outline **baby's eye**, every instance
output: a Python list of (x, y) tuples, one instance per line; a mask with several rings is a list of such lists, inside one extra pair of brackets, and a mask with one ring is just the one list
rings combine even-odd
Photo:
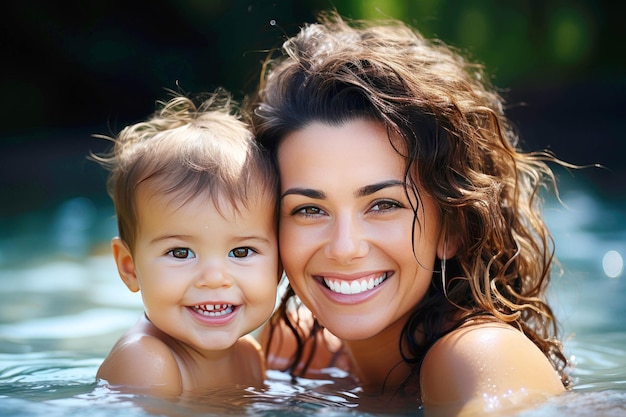
[(228, 255), (229, 257), (240, 258), (244, 258), (250, 256), (256, 252), (250, 248), (246, 247), (242, 247), (240, 248), (236, 248), (230, 251)]
[(186, 259), (195, 258), (195, 255), (193, 251), (192, 251), (188, 248), (174, 248), (167, 252), (168, 255), (170, 255), (175, 258), (180, 259)]

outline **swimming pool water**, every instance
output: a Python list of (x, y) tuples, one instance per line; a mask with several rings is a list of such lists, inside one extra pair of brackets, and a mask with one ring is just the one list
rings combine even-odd
[[(318, 414), (346, 416), (420, 415), (420, 411), (403, 411), (403, 405), (394, 398), (369, 398), (348, 383), (341, 371), (330, 369), (326, 380), (300, 380), (295, 383), (279, 372), (269, 372), (266, 389), (231, 388), (214, 391), (194, 400), (167, 401), (113, 391), (95, 382), (95, 371), (118, 336), (137, 320), (141, 312), (141, 296), (129, 292), (118, 277), (108, 249), (108, 240), (116, 232), (111, 208), (79, 197), (66, 202), (54, 210), (2, 220), (0, 243), (0, 415), (5, 416), (139, 416), (284, 415), (289, 416)], [(568, 208), (551, 203), (546, 207), (546, 218), (554, 234), (563, 274), (554, 277), (550, 297), (562, 325), (567, 353), (572, 359), (573, 390), (540, 406), (520, 412), (518, 416), (590, 415), (626, 416), (626, 302), (626, 281), (622, 258), (626, 253), (626, 219), (621, 204), (604, 202), (588, 193), (570, 190), (562, 196)]]

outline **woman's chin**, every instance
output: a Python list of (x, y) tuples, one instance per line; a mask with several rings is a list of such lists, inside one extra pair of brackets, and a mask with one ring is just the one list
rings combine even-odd
[(372, 321), (365, 317), (351, 317), (339, 318), (338, 320), (336, 316), (327, 321), (322, 318), (318, 318), (320, 324), (336, 337), (344, 341), (356, 341), (369, 339), (380, 333), (385, 327), (384, 325), (378, 325)]

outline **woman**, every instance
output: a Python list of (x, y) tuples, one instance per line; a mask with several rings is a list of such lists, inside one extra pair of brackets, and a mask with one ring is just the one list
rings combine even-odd
[(544, 298), (553, 256), (551, 238), (539, 214), (538, 190), (546, 180), (554, 181), (546, 161), (561, 162), (546, 153), (522, 153), (517, 147), (517, 139), (503, 112), (503, 101), (485, 82), (479, 66), (469, 63), (443, 44), (426, 41), (418, 32), (398, 21), (349, 23), (334, 13), (321, 15), (319, 23), (307, 25), (283, 44), (283, 56), (268, 60), (251, 120), (258, 140), (271, 150), (280, 176), (280, 253), (290, 286), (263, 337), (270, 367), (290, 370), (293, 374), (310, 376), (323, 367), (339, 366), (348, 370), (368, 393), (391, 390), (415, 397), (428, 413), (468, 414), (528, 405), (530, 401), (563, 392), (569, 381), (564, 371), (567, 362), (558, 339), (556, 321)]

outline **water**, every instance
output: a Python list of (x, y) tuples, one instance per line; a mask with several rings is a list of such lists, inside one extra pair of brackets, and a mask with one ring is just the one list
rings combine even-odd
[[(340, 370), (329, 370), (328, 379), (292, 381), (281, 372), (269, 372), (266, 389), (232, 388), (217, 390), (197, 399), (160, 400), (113, 391), (95, 382), (96, 370), (117, 337), (138, 319), (141, 309), (140, 295), (129, 292), (118, 277), (108, 249), (108, 240), (116, 232), (111, 206), (77, 197), (53, 209), (0, 220), (0, 412), (3, 416), (65, 417), (69, 416), (131, 416), (294, 415), (369, 416), (402, 415), (421, 415), (421, 411), (402, 412), (402, 404), (395, 399), (365, 397)], [(569, 190), (562, 196), (569, 209), (550, 203), (546, 210), (546, 218), (555, 236), (558, 256), (563, 266), (563, 275), (554, 277), (550, 295), (566, 336), (565, 347), (574, 364), (572, 371), (575, 384), (573, 390), (542, 405), (517, 414), (526, 417), (563, 415), (576, 416), (626, 416), (626, 302), (626, 274), (623, 270), (623, 258), (626, 254), (626, 218), (620, 204), (607, 202), (581, 191)]]

